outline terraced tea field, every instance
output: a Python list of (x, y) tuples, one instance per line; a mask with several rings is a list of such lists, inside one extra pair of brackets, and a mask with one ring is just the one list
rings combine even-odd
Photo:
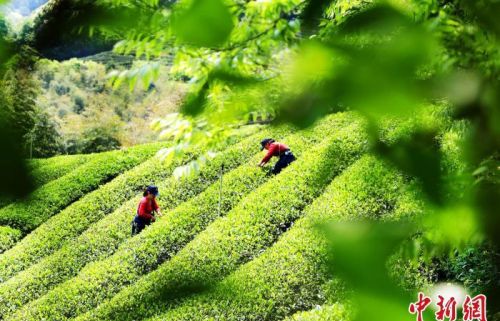
[[(68, 156), (31, 162), (31, 166), (39, 186), (28, 200), (5, 200), (0, 213), (0, 319), (12, 321), (57, 320), (130, 320), (331, 320), (344, 320), (346, 313), (341, 290), (327, 270), (327, 242), (317, 231), (316, 224), (333, 220), (352, 220), (361, 218), (393, 220), (418, 216), (424, 210), (416, 180), (401, 173), (370, 153), (365, 122), (353, 113), (339, 113), (327, 117), (308, 129), (298, 130), (284, 126), (261, 128), (257, 133), (241, 137), (221, 151), (199, 172), (179, 180), (172, 175), (175, 168), (192, 160), (205, 150), (193, 150), (168, 165), (154, 155), (166, 143), (140, 146), (125, 150), (85, 156)], [(264, 137), (272, 137), (289, 145), (298, 159), (276, 177), (256, 166), (264, 154), (258, 150), (258, 142)], [(159, 202), (164, 215), (138, 235), (130, 237), (130, 224), (141, 196), (141, 190), (151, 183), (160, 188)], [(389, 142), (397, 136), (405, 135), (405, 123), (387, 126), (385, 136)], [(441, 141), (454, 139), (448, 122), (440, 119)], [(446, 141), (442, 148), (445, 157), (453, 159), (453, 141)], [(222, 181), (219, 175), (223, 164)]]

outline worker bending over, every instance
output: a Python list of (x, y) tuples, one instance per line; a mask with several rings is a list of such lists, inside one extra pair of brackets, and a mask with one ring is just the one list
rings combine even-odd
[(159, 193), (156, 186), (151, 185), (146, 188), (143, 194), (143, 197), (138, 205), (137, 212), (132, 223), (132, 235), (138, 234), (148, 225), (149, 225), (156, 220), (154, 213), (158, 213), (158, 217), (162, 215), (159, 207), (156, 201), (156, 198)]
[(272, 174), (277, 174), (281, 172), (282, 169), (286, 167), (296, 159), (292, 152), (290, 151), (289, 147), (284, 144), (277, 142), (274, 139), (268, 138), (261, 140), (261, 150), (265, 149), (268, 151), (266, 155), (258, 165), (262, 167), (266, 165), (273, 156), (279, 157), (278, 161), (274, 166), (272, 170)]

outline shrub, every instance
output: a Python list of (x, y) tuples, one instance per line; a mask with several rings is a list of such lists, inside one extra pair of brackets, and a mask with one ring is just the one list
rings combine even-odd
[[(124, 243), (114, 255), (106, 260), (87, 265), (78, 276), (62, 284), (41, 298), (28, 304), (11, 316), (13, 320), (19, 319), (26, 320), (45, 318), (57, 320), (75, 316), (92, 308), (117, 292), (123, 287), (133, 282), (141, 275), (149, 272), (173, 255), (217, 217), (226, 213), (246, 195), (267, 180), (266, 174), (255, 166), (260, 155), (256, 155), (250, 163), (230, 172), (224, 176), (224, 196), (220, 213), (218, 209), (219, 184), (214, 184), (198, 196), (183, 204), (137, 236)], [(296, 205), (286, 211), (290, 215), (297, 215), (302, 205), (310, 201), (315, 191), (321, 189), (324, 183), (320, 181), (332, 176), (344, 165), (343, 161), (350, 159), (365, 145), (361, 141), (355, 143), (344, 137), (346, 132), (358, 127), (350, 126), (340, 130), (344, 135), (340, 135), (338, 145), (346, 147), (346, 150), (331, 148), (342, 153), (338, 162), (332, 159), (328, 159), (316, 166), (314, 170), (306, 172), (307, 165), (311, 165), (313, 156), (309, 154), (307, 164), (296, 163), (270, 182), (252, 193), (253, 197), (248, 198), (233, 211), (232, 218), (245, 214), (248, 220), (254, 210), (259, 209), (261, 213), (269, 206), (274, 206), (276, 211), (284, 206), (265, 197), (273, 190), (280, 187), (286, 180), (298, 174), (300, 182), (307, 181), (307, 186), (296, 190)], [(307, 149), (308, 145), (321, 139), (334, 128), (340, 128), (353, 121), (351, 115), (339, 115), (334, 120), (313, 129), (311, 135), (297, 134), (286, 141), (300, 157), (300, 151)], [(319, 169), (333, 163), (338, 164), (332, 172), (327, 171), (325, 177), (319, 174)], [(286, 190), (279, 193), (280, 198), (287, 196)], [(316, 175), (320, 177), (316, 180), (309, 180)], [(220, 222), (231, 222), (222, 218)], [(319, 150), (327, 149), (324, 144)], [(204, 245), (216, 246), (216, 243)]]
[(0, 254), (11, 247), (20, 239), (22, 234), (20, 231), (7, 226), (0, 226)]
[(94, 159), (76, 170), (58, 179), (48, 183), (38, 189), (26, 200), (0, 209), (0, 224), (7, 225), (17, 228), (25, 233), (30, 232), (44, 222), (53, 215), (68, 205), (105, 182), (150, 157), (161, 147), (157, 143), (139, 148), (133, 148), (126, 150), (96, 155)]
[(121, 144), (118, 138), (119, 126), (120, 126), (117, 121), (113, 121), (108, 123), (103, 126), (102, 125), (94, 127), (89, 128), (83, 132), (83, 136), (79, 142), (78, 151), (82, 153), (102, 152), (117, 149), (119, 148)]
[(364, 135), (358, 123), (336, 130), (325, 131), (326, 141), (304, 155), (292, 166), (245, 198), (227, 217), (217, 220), (199, 235), (180, 252), (157, 270), (141, 279), (137, 283), (121, 292), (108, 303), (102, 304), (94, 311), (79, 318), (83, 320), (132, 320), (150, 314), (155, 309), (149, 309), (156, 302), (164, 302), (167, 297), (182, 295), (183, 291), (211, 285), (233, 271), (240, 265), (252, 259), (273, 243), (280, 234), (287, 230), (295, 219), (300, 216), (304, 207), (321, 193), (328, 181), (341, 171), (363, 151), (365, 146)]
[[(298, 311), (310, 309), (316, 305), (325, 303), (325, 297), (336, 300), (331, 294), (339, 289), (330, 289), (329, 283), (330, 277), (327, 260), (328, 254), (328, 245), (323, 236), (316, 231), (316, 224), (333, 220), (350, 220), (363, 218), (382, 219), (414, 215), (421, 211), (419, 202), (401, 196), (407, 193), (404, 178), (397, 172), (371, 156), (366, 156), (353, 165), (332, 182), (324, 194), (315, 200), (313, 204), (306, 209), (303, 217), (275, 244), (256, 259), (240, 268), (209, 291), (186, 300), (178, 307), (152, 319), (155, 320), (204, 320), (220, 317), (225, 320), (280, 320)], [(166, 303), (160, 301), (154, 308), (160, 309)], [(126, 320), (119, 313), (114, 320)], [(187, 273), (196, 274), (201, 272), (187, 269)], [(400, 206), (400, 202), (409, 202), (414, 204)], [(400, 212), (409, 208), (414, 208), (412, 212)], [(337, 294), (342, 298), (346, 295), (341, 291)], [(178, 285), (184, 285), (182, 281), (177, 281)], [(343, 284), (337, 281), (336, 286)], [(176, 291), (169, 287), (168, 291)], [(227, 253), (230, 257), (235, 254)]]

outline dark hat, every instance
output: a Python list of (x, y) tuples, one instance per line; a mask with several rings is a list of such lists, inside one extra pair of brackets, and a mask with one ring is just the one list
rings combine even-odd
[(146, 191), (153, 195), (158, 196), (159, 194), (158, 188), (156, 186), (152, 185), (151, 185), (146, 188)]
[(276, 141), (275, 140), (271, 138), (266, 138), (262, 140), (261, 143), (261, 150), (263, 150), (268, 143), (272, 143)]

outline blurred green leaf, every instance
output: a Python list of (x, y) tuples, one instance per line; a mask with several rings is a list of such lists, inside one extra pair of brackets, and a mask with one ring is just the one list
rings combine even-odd
[(324, 13), (325, 9), (332, 1), (330, 0), (311, 0), (306, 2), (306, 4), (301, 14), (301, 23), (302, 29), (304, 33), (309, 34), (313, 33), (318, 26), (319, 28), (319, 23)]
[(386, 36), (393, 32), (395, 28), (406, 26), (407, 27), (411, 25), (409, 19), (393, 7), (386, 4), (379, 4), (350, 16), (344, 23), (340, 25), (340, 29), (343, 34), (362, 33), (376, 33), (381, 36)]
[(498, 14), (500, 11), (500, 2), (493, 0), (485, 0), (481, 1), (473, 0), (460, 0), (459, 2), (466, 8), (476, 17), (478, 22), (484, 27), (493, 32), (498, 36), (500, 36), (500, 22), (498, 18)]
[(199, 89), (193, 89), (186, 97), (183, 102), (181, 106), (181, 111), (183, 114), (192, 116), (199, 115), (204, 109), (206, 102), (207, 95), (209, 88), (209, 82), (205, 80), (202, 84)]
[(449, 253), (455, 250), (462, 250), (469, 246), (480, 244), (484, 239), (480, 222), (479, 212), (472, 207), (461, 204), (450, 206), (444, 208), (440, 208), (425, 215), (423, 218), (422, 226), (424, 230), (424, 237), (430, 242), (427, 243), (430, 247), (426, 249), (427, 255), (440, 255)]
[(202, 81), (201, 84), (194, 88), (185, 98), (181, 107), (181, 112), (186, 115), (195, 116), (201, 113), (204, 109), (207, 100), (207, 96), (210, 88), (210, 85), (216, 82), (220, 82), (227, 85), (243, 87), (254, 84), (260, 81), (258, 78), (250, 76), (245, 76), (229, 69), (217, 68), (210, 72), (206, 80)]
[(404, 139), (390, 146), (380, 141), (374, 145), (374, 151), (383, 157), (398, 168), (410, 175), (419, 179), (422, 185), (422, 189), (426, 194), (428, 198), (436, 204), (443, 204), (444, 198), (443, 183), (441, 169), (441, 157), (435, 137), (437, 133), (431, 132), (416, 132), (408, 139)]
[[(387, 283), (389, 277), (387, 272), (386, 263), (390, 255), (393, 254), (403, 240), (407, 238), (413, 230), (411, 226), (399, 223), (382, 223), (363, 221), (357, 221), (353, 222), (347, 222), (331, 223), (323, 228), (331, 244), (331, 251), (333, 260), (331, 263), (332, 272), (341, 275), (352, 285), (356, 288), (364, 291), (382, 294), (389, 290), (390, 294), (395, 288), (391, 282)], [(369, 266), (369, 271), (365, 268)]]
[[(284, 94), (279, 120), (291, 121), (300, 126), (308, 125), (313, 120), (330, 112), (347, 108), (358, 110), (370, 118), (376, 120), (388, 116), (410, 117), (423, 101), (431, 96), (432, 79), (419, 79), (418, 70), (430, 62), (437, 49), (434, 37), (423, 28), (414, 24), (407, 16), (388, 6), (374, 6), (346, 20), (345, 25), (341, 25), (340, 32), (312, 45), (308, 43), (303, 44), (292, 70), (291, 83), (292, 91)], [(310, 77), (311, 71), (315, 77)]]
[(412, 316), (408, 312), (409, 298), (393, 282), (388, 275), (387, 263), (389, 256), (394, 253), (401, 243), (411, 235), (414, 229), (410, 225), (399, 223), (383, 223), (363, 221), (345, 222), (332, 223), (323, 227), (323, 231), (326, 235), (330, 244), (330, 268), (333, 275), (341, 277), (351, 285), (356, 293), (353, 299), (357, 308), (354, 321), (366, 321), (411, 320)]
[(173, 28), (175, 34), (181, 41), (195, 46), (208, 47), (221, 45), (227, 40), (233, 28), (233, 23), (231, 13), (222, 0), (194, 0), (189, 8), (184, 11), (179, 12), (177, 16), (174, 16)]

